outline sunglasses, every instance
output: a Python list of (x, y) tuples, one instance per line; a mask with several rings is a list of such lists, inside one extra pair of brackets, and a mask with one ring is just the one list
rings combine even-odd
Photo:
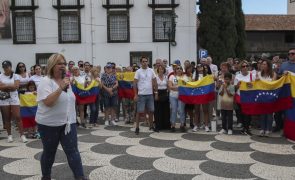
[(178, 70), (182, 70), (182, 68), (175, 68)]
[(149, 61), (142, 61), (144, 64), (144, 62), (147, 63)]
[(22, 65), (20, 66), (18, 67), (20, 68), (24, 68), (26, 67)]
[(248, 65), (243, 65), (242, 68), (249, 67)]
[(290, 56), (291, 55), (295, 55), (295, 53), (293, 52), (287, 54)]
[(71, 63), (68, 65), (76, 65), (72, 63)]

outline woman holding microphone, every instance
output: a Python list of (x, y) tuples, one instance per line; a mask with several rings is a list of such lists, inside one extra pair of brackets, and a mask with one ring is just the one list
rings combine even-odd
[(47, 70), (47, 76), (42, 79), (37, 90), (37, 97), (38, 107), (36, 115), (36, 121), (38, 124), (38, 129), (40, 133), (43, 146), (43, 151), (41, 159), (42, 180), (47, 180), (51, 179), (51, 169), (54, 162), (55, 156), (59, 143), (60, 143), (67, 157), (69, 165), (74, 175), (75, 179), (81, 180), (85, 179), (80, 155), (77, 144), (76, 118), (75, 103), (75, 97), (69, 85), (70, 83), (69, 78), (65, 77), (66, 63), (64, 56), (60, 54), (54, 54), (48, 59)]

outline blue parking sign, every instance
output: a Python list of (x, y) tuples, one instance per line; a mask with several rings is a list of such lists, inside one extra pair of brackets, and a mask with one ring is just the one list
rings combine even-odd
[(200, 49), (199, 52), (199, 59), (206, 58), (208, 55), (208, 51), (204, 49)]

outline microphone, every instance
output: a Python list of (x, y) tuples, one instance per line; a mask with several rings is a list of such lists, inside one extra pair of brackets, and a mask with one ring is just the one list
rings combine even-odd
[[(62, 78), (63, 80), (66, 76), (66, 71), (64, 70), (62, 70)], [(67, 93), (68, 86), (64, 89), (62, 90)]]

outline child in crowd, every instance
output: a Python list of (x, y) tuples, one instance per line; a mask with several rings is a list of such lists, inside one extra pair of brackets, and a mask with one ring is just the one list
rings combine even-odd
[[(28, 138), (40, 138), (40, 134), (37, 132), (37, 128), (35, 118), (37, 106), (27, 107), (23, 107), (23, 106), (20, 108), (24, 108), (21, 112), (22, 119), (24, 128), (27, 129), (27, 133)], [(35, 85), (34, 81), (29, 81), (27, 85), (27, 90), (24, 95), (31, 94), (32, 94), (36, 97), (34, 98), (29, 98), (29, 101), (31, 101), (26, 103), (30, 103), (35, 104), (37, 94), (36, 89), (37, 91), (36, 83)], [(30, 117), (29, 117), (25, 115), (28, 115), (29, 113)], [(28, 114), (27, 114), (23, 111), (26, 111)], [(25, 108), (27, 108), (27, 112), (25, 109)], [(29, 111), (31, 112), (28, 112)]]
[(222, 130), (218, 133), (222, 134), (227, 132), (230, 135), (232, 135), (233, 119), (233, 110), (234, 96), (235, 90), (234, 85), (231, 84), (232, 78), (232, 74), (228, 72), (224, 74), (224, 82), (221, 86), (218, 93), (221, 97), (220, 104), (221, 108), (222, 126)]

